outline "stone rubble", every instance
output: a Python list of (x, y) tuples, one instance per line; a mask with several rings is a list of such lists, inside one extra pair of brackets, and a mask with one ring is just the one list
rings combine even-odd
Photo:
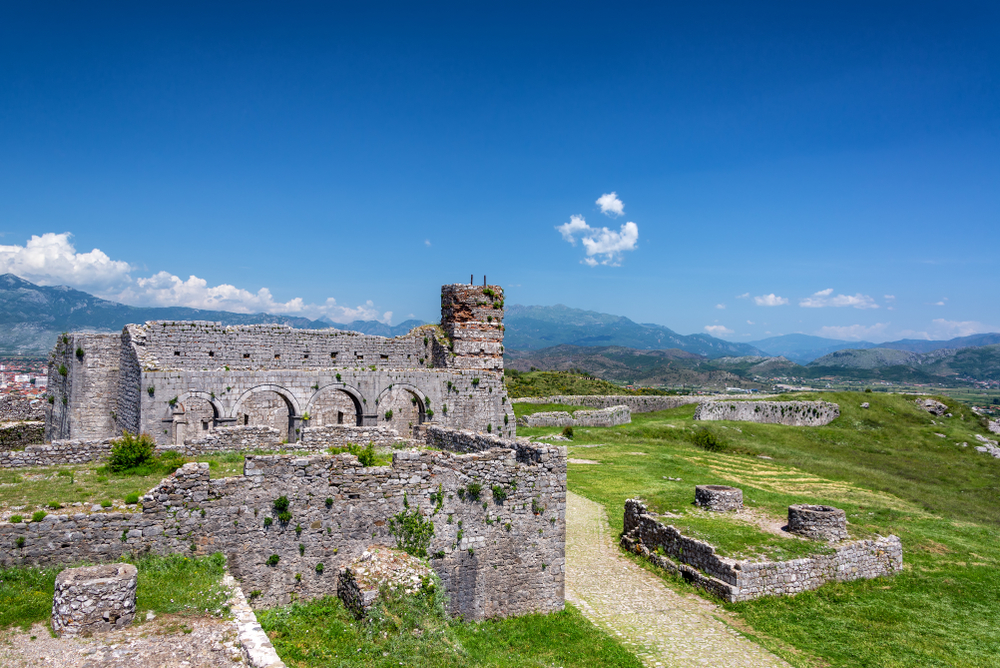
[(384, 546), (371, 546), (360, 557), (341, 569), (337, 593), (347, 608), (359, 618), (363, 617), (377, 599), (382, 586), (391, 590), (400, 588), (408, 594), (414, 594), (426, 587), (431, 580), (433, 571), (418, 559), (402, 551)]

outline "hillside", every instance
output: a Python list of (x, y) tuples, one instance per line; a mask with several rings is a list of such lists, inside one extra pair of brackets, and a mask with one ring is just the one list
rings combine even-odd
[(1000, 379), (1000, 344), (963, 348), (956, 350), (940, 349), (925, 353), (919, 353), (883, 348), (838, 351), (815, 360), (805, 367), (805, 372), (813, 377), (825, 375), (849, 375), (859, 378), (879, 378), (917, 382), (987, 381)]
[(807, 364), (817, 359), (842, 350), (865, 350), (875, 348), (924, 353), (945, 349), (956, 349), (1000, 344), (1000, 333), (985, 333), (945, 340), (921, 340), (907, 339), (877, 344), (863, 341), (850, 342), (802, 334), (790, 334), (768, 338), (748, 343), (769, 355), (782, 356), (800, 364)]
[(738, 355), (761, 355), (762, 351), (750, 345), (739, 343), (732, 343), (703, 334), (681, 335), (661, 325), (636, 323), (625, 317), (571, 308), (562, 305), (550, 306), (534, 306), (508, 305), (505, 317), (505, 346), (509, 349), (524, 351), (538, 350), (564, 344), (580, 347), (613, 346), (644, 350), (658, 350), (675, 349), (711, 358)]

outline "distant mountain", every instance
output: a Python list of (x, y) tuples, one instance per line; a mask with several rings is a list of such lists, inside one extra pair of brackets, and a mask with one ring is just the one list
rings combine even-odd
[(805, 372), (813, 376), (854, 374), (858, 377), (883, 377), (889, 379), (911, 380), (915, 382), (937, 382), (953, 380), (969, 380), (984, 381), (1000, 379), (1000, 344), (952, 349), (937, 349), (924, 353), (884, 348), (876, 348), (865, 350), (847, 350), (835, 352), (815, 360), (805, 367)]
[(943, 349), (956, 349), (1000, 344), (1000, 332), (974, 335), (947, 340), (918, 340), (908, 339), (877, 344), (863, 341), (851, 342), (801, 334), (791, 334), (754, 341), (749, 343), (770, 355), (783, 356), (800, 364), (807, 364), (817, 359), (841, 350), (864, 350), (876, 348), (925, 353)]
[(505, 348), (523, 351), (537, 350), (563, 344), (575, 346), (623, 347), (641, 350), (661, 350), (676, 349), (711, 358), (730, 356), (761, 355), (762, 351), (748, 344), (732, 343), (703, 334), (681, 335), (663, 326), (654, 324), (639, 324), (625, 317), (570, 308), (563, 305), (549, 306), (532, 306), (510, 305), (505, 314)]
[(376, 321), (352, 321), (351, 323), (343, 324), (334, 323), (323, 317), (320, 322), (326, 323), (326, 327), (334, 327), (338, 329), (359, 332), (366, 334), (387, 337), (394, 337), (406, 334), (416, 327), (426, 324), (422, 321), (413, 319), (405, 321), (397, 325), (389, 325)]
[[(48, 354), (60, 332), (74, 330), (118, 331), (128, 323), (140, 323), (150, 320), (199, 320), (218, 321), (225, 325), (277, 323), (299, 328), (328, 329), (332, 324), (323, 321), (291, 316), (263, 314), (244, 314), (179, 307), (133, 307), (110, 301), (64, 286), (39, 286), (8, 273), (0, 276), (0, 354), (11, 355), (43, 356)], [(411, 321), (392, 327), (375, 322), (356, 321), (347, 325), (334, 325), (338, 328), (383, 335), (379, 328), (407, 333), (417, 321)]]

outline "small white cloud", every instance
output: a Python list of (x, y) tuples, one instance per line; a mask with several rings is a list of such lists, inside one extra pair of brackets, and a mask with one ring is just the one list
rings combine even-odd
[(727, 305), (720, 303), (715, 306), (716, 309), (725, 309)]
[(884, 340), (884, 334), (890, 323), (876, 323), (876, 325), (866, 326), (860, 324), (847, 326), (824, 326), (816, 334), (826, 338), (831, 338), (854, 341), (877, 339)]
[(12, 245), (0, 245), (0, 273), (12, 273), (24, 279), (40, 285), (54, 285), (65, 284), (90, 289), (110, 289), (127, 285), (131, 280), (130, 275), (131, 267), (128, 262), (111, 260), (108, 255), (98, 249), (94, 249), (87, 253), (78, 253), (70, 240), (72, 235), (68, 233), (46, 233), (39, 236), (33, 235), (24, 246)]
[(604, 194), (595, 202), (601, 207), (601, 212), (610, 217), (617, 217), (624, 214), (624, 204), (617, 196), (615, 192)]
[(833, 296), (833, 289), (829, 288), (815, 293), (810, 297), (800, 300), (799, 306), (809, 308), (838, 307), (853, 307), (859, 309), (875, 309), (879, 308), (872, 297), (858, 293), (852, 296), (840, 294)]
[(708, 325), (703, 328), (711, 335), (716, 336), (731, 335), (735, 333), (734, 331), (724, 326), (720, 325)]
[(787, 305), (789, 302), (788, 298), (780, 297), (773, 293), (765, 295), (757, 296), (753, 298), (756, 305), (761, 306), (774, 306)]
[(933, 305), (938, 306), (945, 306), (948, 299), (949, 298), (943, 298), (943, 299), (937, 302), (933, 303)]
[(425, 246), (430, 247), (432, 246), (431, 241), (430, 243), (429, 239), (425, 239), (424, 242)]
[(753, 321), (747, 320), (747, 324), (752, 326), (752, 325), (756, 324)]
[(577, 244), (575, 235), (580, 234), (582, 243), (586, 250), (587, 257), (580, 261), (590, 266), (604, 265), (615, 266), (620, 266), (623, 252), (635, 250), (637, 246), (638, 234), (638, 226), (633, 222), (628, 222), (622, 225), (619, 231), (611, 230), (605, 227), (593, 228), (588, 225), (583, 217), (574, 215), (569, 222), (556, 227), (564, 239), (573, 245)]
[(885, 296), (884, 294), (884, 299), (888, 301), (891, 301), (896, 299), (897, 298), (893, 295), (886, 294)]
[(931, 332), (935, 338), (947, 339), (958, 337), (969, 336), (974, 334), (994, 332), (999, 328), (991, 327), (976, 321), (952, 321), (944, 319), (934, 319)]
[(750, 294), (751, 293), (747, 292), (736, 296), (737, 299), (748, 299), (750, 296)]

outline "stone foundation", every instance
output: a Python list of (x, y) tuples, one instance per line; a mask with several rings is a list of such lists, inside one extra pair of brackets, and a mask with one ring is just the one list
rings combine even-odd
[(106, 565), (65, 569), (56, 576), (51, 623), (53, 630), (59, 636), (87, 635), (128, 626), (135, 616), (135, 600), (137, 584), (137, 569), (133, 565), (120, 563)]
[(738, 510), (743, 507), (743, 494), (741, 489), (722, 485), (697, 485), (695, 491), (695, 504), (709, 510), (720, 512)]
[(359, 619), (365, 615), (377, 599), (382, 585), (391, 590), (400, 588), (409, 594), (414, 594), (426, 587), (432, 586), (431, 581), (432, 571), (420, 560), (402, 551), (382, 546), (372, 546), (356, 560), (341, 570), (337, 593), (348, 609)]
[(631, 423), (631, 410), (626, 406), (615, 406), (607, 408), (594, 410), (578, 410), (571, 414), (565, 411), (542, 412), (524, 416), (518, 419), (518, 425), (528, 427), (613, 427)]
[(791, 595), (817, 588), (828, 582), (867, 579), (890, 575), (902, 570), (902, 547), (898, 537), (892, 536), (842, 543), (834, 548), (834, 553), (781, 562), (756, 562), (720, 557), (708, 543), (684, 536), (675, 527), (662, 525), (654, 516), (647, 514), (645, 506), (639, 501), (631, 499), (625, 503), (624, 532), (621, 541), (622, 547), (673, 573), (677, 573), (693, 584), (731, 602), (749, 600), (769, 595)]
[(843, 540), (848, 537), (846, 515), (845, 511), (829, 506), (804, 504), (788, 506), (788, 520), (787, 531), (801, 535), (815, 540), (836, 541)]
[(700, 403), (695, 411), (694, 420), (716, 421), (721, 420), (781, 424), (793, 426), (822, 426), (830, 423), (840, 415), (839, 406), (830, 402), (818, 401), (792, 401), (784, 402), (762, 401), (718, 401), (714, 400)]

